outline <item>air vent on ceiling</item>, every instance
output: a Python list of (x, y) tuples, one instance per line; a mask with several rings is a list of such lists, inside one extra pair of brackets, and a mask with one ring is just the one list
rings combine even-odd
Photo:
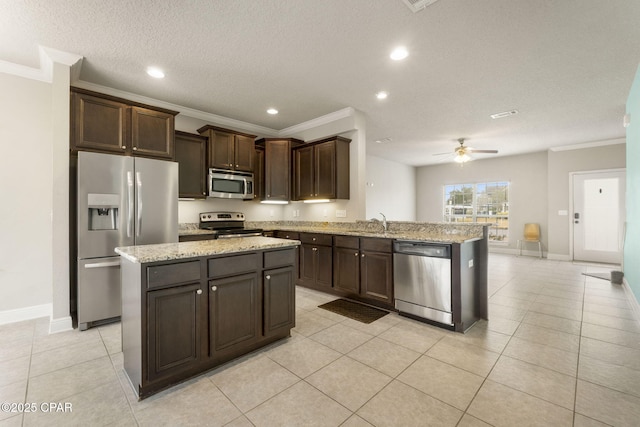
[(436, 2), (438, 0), (402, 0), (412, 12), (416, 13), (422, 10), (428, 6)]

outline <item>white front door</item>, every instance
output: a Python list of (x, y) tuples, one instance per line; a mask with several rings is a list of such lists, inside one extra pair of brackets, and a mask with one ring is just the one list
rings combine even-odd
[(625, 170), (613, 170), (600, 172), (578, 173), (573, 174), (573, 260), (618, 264), (622, 263), (622, 243), (625, 218)]

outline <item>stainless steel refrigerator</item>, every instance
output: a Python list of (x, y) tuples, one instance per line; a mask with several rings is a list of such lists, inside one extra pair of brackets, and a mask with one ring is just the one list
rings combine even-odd
[(77, 313), (79, 330), (86, 330), (93, 322), (120, 317), (121, 311), (120, 258), (114, 251), (115, 247), (178, 242), (178, 164), (174, 162), (79, 151), (77, 171)]

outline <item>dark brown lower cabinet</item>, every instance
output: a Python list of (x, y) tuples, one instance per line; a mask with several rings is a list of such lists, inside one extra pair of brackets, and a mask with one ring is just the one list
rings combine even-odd
[(210, 356), (216, 359), (223, 359), (243, 348), (250, 347), (259, 339), (258, 321), (260, 317), (258, 277), (256, 273), (251, 273), (217, 280), (209, 280), (209, 330)]
[(393, 271), (392, 240), (377, 238), (361, 238), (350, 236), (334, 236), (333, 261), (333, 289), (344, 295), (393, 307)]
[(206, 308), (206, 299), (203, 295), (200, 283), (185, 285), (147, 292), (148, 318), (148, 376), (149, 382), (181, 373), (201, 361), (201, 341), (202, 315)]
[(144, 398), (172, 385), (275, 341), (290, 336), (290, 329), (295, 326), (295, 292), (296, 250), (294, 246), (282, 248), (143, 264), (132, 262), (125, 258), (121, 259), (122, 289), (122, 337), (125, 371), (138, 396)]
[(289, 330), (295, 326), (295, 283), (294, 268), (290, 267), (264, 271), (263, 276), (263, 307), (264, 311), (263, 328), (263, 335), (266, 337), (277, 335)]
[(299, 238), (302, 244), (299, 248), (299, 273), (298, 284), (309, 287), (321, 290), (331, 290), (333, 283), (332, 265), (333, 261), (332, 236), (312, 233), (300, 233)]

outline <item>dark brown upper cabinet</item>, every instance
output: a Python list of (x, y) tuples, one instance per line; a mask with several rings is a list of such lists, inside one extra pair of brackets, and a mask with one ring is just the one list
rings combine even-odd
[(208, 125), (206, 125), (198, 129), (198, 133), (209, 138), (208, 149), (208, 168), (212, 168), (253, 172), (255, 155), (254, 144), (256, 136)]
[(293, 172), (294, 180), (292, 200), (327, 199), (349, 199), (349, 144), (351, 140), (337, 136), (312, 142), (293, 148), (293, 157), (294, 165)]
[(207, 178), (206, 155), (207, 138), (202, 136), (180, 131), (175, 131), (175, 160), (179, 165), (179, 198), (185, 198), (204, 199), (207, 195)]
[(256, 144), (255, 148), (254, 169), (254, 198), (258, 200), (264, 200), (265, 191), (265, 183), (264, 185), (265, 173), (264, 169), (265, 167), (265, 148)]
[(303, 144), (303, 141), (292, 138), (264, 138), (256, 141), (256, 145), (260, 147), (264, 147), (264, 172), (263, 189), (259, 190), (262, 196), (261, 200), (270, 201), (287, 201), (291, 200), (292, 151), (292, 148)]
[(86, 90), (72, 87), (71, 92), (71, 152), (84, 150), (165, 159), (174, 159), (174, 130), (175, 116), (178, 112), (136, 103), (123, 99)]

